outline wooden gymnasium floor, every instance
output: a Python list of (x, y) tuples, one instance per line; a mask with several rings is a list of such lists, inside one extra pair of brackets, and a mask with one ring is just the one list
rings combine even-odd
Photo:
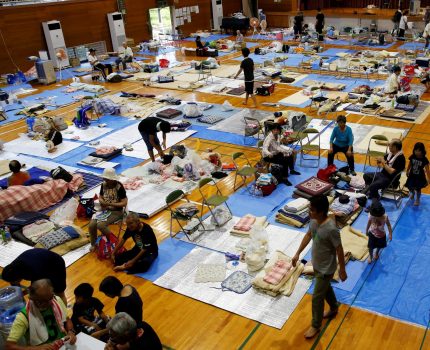
[[(282, 329), (278, 330), (192, 299), (154, 285), (149, 281), (122, 273), (113, 273), (110, 261), (99, 261), (94, 254), (88, 254), (68, 268), (67, 293), (69, 305), (74, 303), (73, 289), (80, 283), (89, 282), (96, 288), (95, 296), (101, 299), (108, 314), (113, 315), (115, 301), (106, 297), (97, 291), (99, 283), (105, 276), (114, 275), (137, 288), (144, 302), (144, 318), (157, 332), (166, 348), (177, 349), (296, 349), (430, 349), (430, 340), (424, 328), (402, 322), (342, 304), (338, 316), (329, 323), (325, 323), (319, 338), (307, 341), (302, 337), (311, 320), (311, 295), (306, 295)], [(356, 115), (348, 118), (349, 122), (365, 124), (376, 124), (394, 127), (411, 128), (404, 141), (404, 150), (406, 155), (410, 155), (415, 142), (421, 141), (428, 145), (430, 138), (430, 117), (420, 125), (391, 121)], [(224, 161), (229, 161), (232, 153), (241, 150), (254, 161), (260, 156), (255, 149), (193, 138), (189, 138), (184, 143), (188, 146), (200, 151), (211, 148), (221, 153)], [(235, 106), (240, 107), (243, 100), (239, 98), (171, 90), (170, 95), (186, 100), (194, 97), (199, 101), (214, 103), (222, 103), (226, 98)], [(159, 242), (168, 238), (169, 226), (169, 214), (164, 211), (146, 221), (154, 228)], [(163, 90), (152, 88), (142, 87), (141, 83), (131, 82), (123, 82), (109, 85), (111, 92), (130, 91), (160, 94)], [(14, 139), (26, 129), (24, 120), (0, 127), (0, 137), (4, 142)], [(298, 88), (279, 84), (271, 97), (257, 97), (258, 102), (277, 101), (296, 92)], [(224, 194), (233, 193), (233, 176), (230, 175), (219, 183)], [(75, 106), (69, 106), (54, 112), (70, 118), (74, 118)], [(170, 60), (175, 56), (181, 61), (186, 59), (178, 52), (166, 55)], [(237, 53), (220, 58), (224, 64)], [(363, 163), (365, 158), (361, 155), (356, 155), (356, 163)], [(52, 89), (56, 86), (39, 87), (39, 91)], [(199, 196), (194, 192), (189, 199), (200, 200)], [(258, 107), (270, 111), (276, 111), (275, 107)], [(430, 94), (425, 94), (422, 99), (430, 101)], [(79, 221), (79, 225), (85, 228), (87, 222)], [(194, 46), (193, 42), (185, 42), (185, 46)], [(5, 286), (4, 282), (0, 280), (0, 287)], [(82, 79), (91, 82), (88, 76)], [(327, 48), (336, 46), (327, 44)], [(397, 45), (389, 50), (396, 50)]]

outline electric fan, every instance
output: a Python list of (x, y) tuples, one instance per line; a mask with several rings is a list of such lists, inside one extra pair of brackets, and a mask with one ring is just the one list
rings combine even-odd
[(259, 33), (257, 29), (260, 24), (260, 22), (258, 18), (254, 17), (253, 16), (250, 20), (250, 26), (253, 27), (253, 31), (252, 38), (254, 38), (254, 35)]
[(260, 26), (261, 29), (260, 34), (265, 34), (266, 32), (267, 26), (267, 22), (264, 18), (262, 21), (261, 19)]
[(59, 70), (59, 82), (63, 81), (62, 80), (62, 77), (63, 61), (67, 60), (67, 54), (64, 48), (58, 48), (54, 51), (56, 51), (56, 56), (58, 64)]

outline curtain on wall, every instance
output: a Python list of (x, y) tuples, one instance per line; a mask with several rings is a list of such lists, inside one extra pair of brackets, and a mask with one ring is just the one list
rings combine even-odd
[(257, 17), (258, 19), (258, 0), (242, 0), (242, 6), (244, 15), (250, 18), (253, 17)]

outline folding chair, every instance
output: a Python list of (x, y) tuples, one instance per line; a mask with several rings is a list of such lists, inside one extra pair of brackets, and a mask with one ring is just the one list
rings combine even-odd
[[(230, 198), (227, 196), (223, 196), (222, 193), (216, 183), (212, 178), (205, 178), (200, 180), (198, 184), (198, 188), (202, 197), (201, 210), (201, 218), (203, 214), (203, 209), (205, 205), (209, 210), (217, 225), (217, 226), (221, 226), (214, 214), (213, 209), (223, 204), (226, 206), (232, 217), (232, 213), (226, 201)], [(210, 183), (217, 189), (215, 194), (210, 196), (206, 196), (203, 191), (204, 187)]]
[(390, 199), (395, 201), (396, 208), (399, 208), (401, 204), (403, 197), (403, 191), (404, 185), (400, 185), (400, 180), (402, 173), (403, 172), (400, 172), (393, 178), (388, 187), (382, 190), (381, 197), (382, 198)]
[(204, 80), (207, 85), (209, 81), (209, 78), (213, 84), (213, 78), (211, 69), (209, 64), (205, 64), (203, 60), (200, 65), (199, 75), (198, 76), (198, 80)]
[[(316, 166), (307, 165), (307, 167), (319, 167), (321, 155), (321, 144), (320, 135), (319, 131), (313, 128), (307, 128), (301, 132), (301, 135), (299, 136), (300, 144), (300, 166), (305, 166), (302, 161), (312, 161), (319, 160)], [(305, 154), (309, 154), (311, 152), (318, 152), (318, 158), (316, 159), (313, 157), (306, 157)], [(310, 144), (317, 138), (318, 144)]]
[(116, 235), (118, 238), (119, 239), (121, 235), (121, 232), (126, 230), (126, 220), (128, 213), (127, 207), (123, 209), (123, 214), (121, 218), (109, 225), (109, 226), (114, 225), (118, 226), (118, 235)]
[[(205, 231), (205, 228), (200, 216), (199, 215), (199, 210), (188, 212), (190, 213), (185, 213), (178, 209), (182, 206), (180, 206), (177, 208), (173, 208), (173, 204), (177, 201), (181, 199), (185, 199), (187, 203), (191, 203), (182, 190), (175, 190), (168, 195), (165, 200), (169, 211), (170, 211), (170, 228), (169, 232), (171, 239), (177, 235), (173, 233), (173, 220), (176, 220), (181, 230), (180, 232), (184, 232), (189, 241), (191, 240), (189, 236), (194, 232), (201, 226)], [(198, 222), (196, 225), (190, 224), (193, 218), (198, 220)], [(185, 221), (187, 223), (185, 226), (181, 223)]]
[[(245, 154), (242, 152), (237, 152), (232, 155), (233, 164), (234, 163), (236, 168), (234, 182), (234, 192), (236, 189), (236, 184), (237, 178), (238, 176), (242, 178), (242, 182), (238, 188), (246, 184), (246, 179), (253, 176), (255, 177), (257, 170), (256, 168), (252, 166)], [(245, 165), (241, 167), (237, 162), (241, 160), (245, 160)]]
[(260, 139), (260, 133), (263, 137), (263, 130), (259, 120), (255, 118), (246, 116), (244, 118), (245, 125), (244, 132), (244, 142), (246, 145), (246, 138), (249, 137), (253, 137), (253, 139), (256, 134), (257, 136), (257, 141), (261, 140)]
[(371, 163), (371, 158), (382, 157), (386, 154), (386, 151), (384, 152), (379, 151), (371, 149), (372, 143), (374, 143), (377, 141), (383, 141), (387, 142), (387, 146), (386, 150), (388, 147), (388, 143), (389, 141), (387, 137), (383, 135), (373, 135), (369, 140), (368, 147), (366, 153), (364, 165), (363, 172), (365, 171), (367, 164), (367, 160), (370, 167)]

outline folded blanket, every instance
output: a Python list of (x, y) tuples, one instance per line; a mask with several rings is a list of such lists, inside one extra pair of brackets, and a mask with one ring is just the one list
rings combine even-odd
[(343, 247), (345, 252), (351, 252), (351, 254), (354, 259), (363, 261), (367, 258), (368, 254), (368, 237), (360, 231), (349, 226), (345, 226), (341, 231), (341, 238)]
[(285, 205), (283, 209), (287, 212), (296, 213), (301, 211), (309, 206), (309, 200), (308, 200), (304, 198), (299, 198), (289, 202)]
[(286, 275), (293, 266), (292, 266), (291, 262), (288, 262), (284, 260), (278, 260), (271, 269), (271, 270), (267, 272), (266, 276), (263, 279), (264, 281), (273, 285), (278, 285), (281, 281)]
[(284, 216), (284, 217), (288, 217), (293, 219), (303, 224), (305, 224), (310, 220), (309, 211), (303, 211), (299, 213), (291, 213), (287, 212), (282, 209), (281, 208), (278, 212)]
[[(263, 217), (255, 217), (255, 221), (252, 226), (258, 226), (263, 227), (267, 226), (267, 221), (266, 223), (267, 218), (265, 216)], [(244, 231), (233, 228), (230, 232), (230, 234), (237, 236), (248, 237), (250, 233), (251, 229), (250, 231)], [(244, 216), (253, 216), (249, 214), (248, 214)]]
[(28, 239), (35, 243), (43, 236), (49, 232), (55, 229), (55, 225), (51, 221), (45, 220), (40, 220), (31, 224), (24, 226), (22, 230), (23, 235)]
[[(313, 266), (311, 261), (308, 261), (304, 266), (303, 272), (301, 272), (305, 275), (314, 275), (314, 271)], [(341, 281), (339, 275), (339, 265), (338, 263), (337, 268), (333, 276), (332, 280), (339, 282)], [(344, 255), (345, 266), (348, 263), (351, 258), (351, 253), (349, 252), (345, 252)]]
[(234, 230), (237, 230), (247, 232), (251, 230), (253, 224), (255, 223), (256, 219), (254, 216), (250, 215), (245, 215), (240, 219), (236, 225), (234, 225)]
[(278, 213), (275, 218), (276, 222), (287, 225), (299, 228), (301, 228), (305, 226), (305, 224), (290, 217), (286, 216), (281, 213), (278, 212)]
[(264, 268), (258, 273), (253, 282), (253, 287), (263, 292), (272, 296), (276, 296), (280, 294), (287, 296), (290, 296), (292, 293), (299, 277), (303, 270), (303, 264), (298, 262), (295, 267), (290, 268), (288, 271), (277, 285), (274, 285), (264, 281), (264, 278), (268, 272), (272, 269), (278, 260), (283, 260), (289, 263), (291, 263), (292, 258), (279, 251), (276, 251), (270, 259), (266, 264)]

